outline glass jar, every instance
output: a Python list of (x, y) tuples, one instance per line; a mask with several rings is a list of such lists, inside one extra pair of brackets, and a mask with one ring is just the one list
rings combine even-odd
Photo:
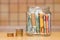
[(45, 9), (41, 9), (40, 7), (33, 7), (29, 8), (27, 15), (27, 25), (26, 30), (27, 34), (32, 35), (37, 34), (44, 35), (47, 36), (45, 35), (50, 35), (51, 31), (51, 13), (49, 9), (51, 9), (49, 7)]

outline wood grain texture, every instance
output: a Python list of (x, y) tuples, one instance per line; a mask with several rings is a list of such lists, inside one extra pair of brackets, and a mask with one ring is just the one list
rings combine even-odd
[(54, 0), (55, 4), (60, 3), (60, 0)]
[(0, 32), (0, 40), (30, 40), (28, 39), (33, 40), (60, 40), (60, 32), (52, 32), (51, 35), (46, 37), (47, 36), (27, 36), (25, 32), (23, 35), (23, 37), (18, 36), (20, 37), (7, 37), (7, 32)]
[[(27, 0), (10, 0), (10, 4), (9, 4), (9, 0), (0, 0), (0, 3), (1, 5), (0, 5), (0, 21), (3, 21), (3, 22), (0, 22), (0, 25), (8, 25), (8, 24), (11, 24), (11, 25), (18, 25), (19, 24), (19, 25), (26, 25), (26, 23), (27, 21), (26, 21), (27, 19), (26, 19), (27, 17), (26, 17), (26, 13), (28, 9), (28, 7), (38, 6), (42, 8), (42, 7), (45, 7), (45, 6), (47, 7), (48, 6), (49, 6), (52, 14), (51, 14), (51, 23), (52, 25), (60, 25), (60, 18), (59, 17), (60, 17), (60, 8), (59, 8), (60, 7), (60, 0), (29, 0), (27, 1)], [(10, 23), (9, 21), (11, 21)], [(13, 20), (15, 20), (13, 21)], [(18, 8), (19, 7), (19, 8)], [(5, 21), (5, 22), (4, 22)], [(15, 21), (15, 22), (14, 22)], [(5, 24), (6, 23), (6, 24)]]

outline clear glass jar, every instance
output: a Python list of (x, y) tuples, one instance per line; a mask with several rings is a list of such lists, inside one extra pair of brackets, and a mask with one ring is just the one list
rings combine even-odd
[(51, 34), (51, 13), (49, 9), (51, 9), (49, 7), (45, 9), (41, 9), (40, 7), (33, 7), (29, 8), (27, 15), (27, 25), (26, 30), (27, 34), (32, 35), (36, 34), (45, 35), (46, 36)]

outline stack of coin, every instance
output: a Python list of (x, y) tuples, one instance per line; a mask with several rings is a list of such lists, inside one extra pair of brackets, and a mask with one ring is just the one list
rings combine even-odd
[(7, 37), (14, 37), (14, 33), (7, 33)]
[(16, 29), (16, 36), (23, 36), (23, 29)]

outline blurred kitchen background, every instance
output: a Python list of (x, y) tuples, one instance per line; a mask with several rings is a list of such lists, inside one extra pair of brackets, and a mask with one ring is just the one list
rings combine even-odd
[[(26, 22), (27, 22), (26, 19), (27, 19), (27, 11), (29, 7), (33, 7), (33, 6), (39, 6), (39, 7), (48, 7), (49, 6), (50, 7), (50, 10), (52, 14), (51, 14), (51, 27), (52, 27), (52, 29), (55, 29), (56, 30), (58, 29), (58, 32), (60, 30), (60, 8), (59, 8), (60, 7), (60, 0), (0, 0), (0, 31), (4, 31), (8, 29), (8, 30), (11, 28), (11, 29), (14, 29), (14, 28), (24, 28), (25, 29), (26, 28)], [(9, 29), (8, 28), (9, 28)]]

